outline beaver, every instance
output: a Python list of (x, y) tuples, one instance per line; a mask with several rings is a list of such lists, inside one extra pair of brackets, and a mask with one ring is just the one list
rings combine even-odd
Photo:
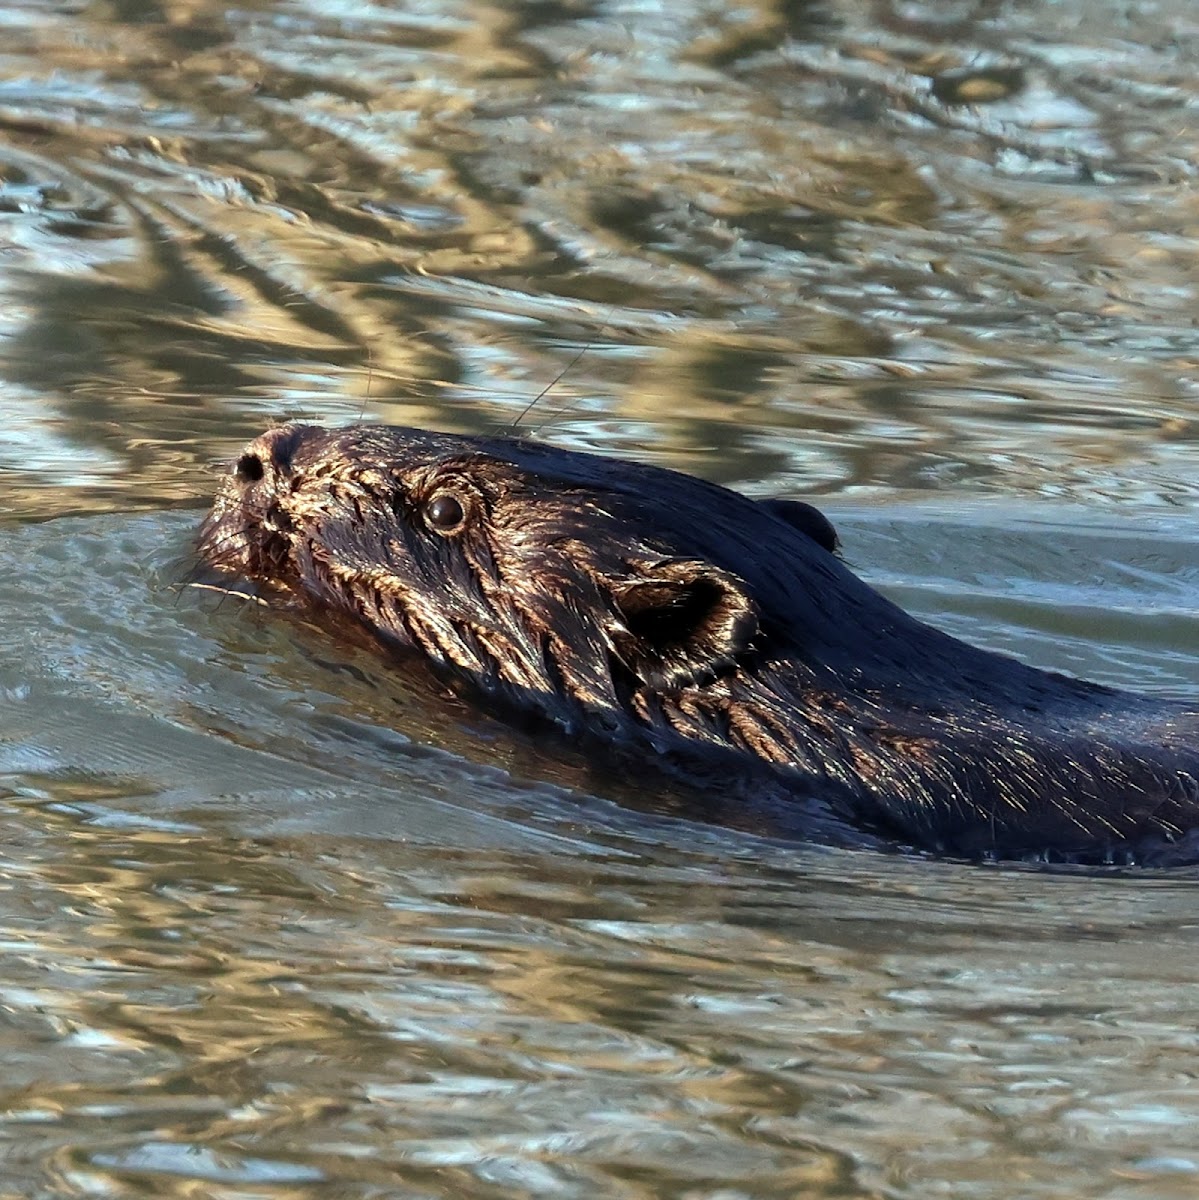
[(952, 856), (1098, 864), (1199, 862), (1199, 712), (1193, 707), (1048, 672), (967, 644), (909, 615), (854, 575), (838, 557), (834, 528), (819, 510), (798, 501), (753, 498), (672, 470), (500, 436), (460, 436), (378, 424), (336, 429), (291, 423), (261, 434), (235, 461), (198, 536), (199, 559), (219, 574), (354, 620), (390, 649), (415, 654), (471, 699), (612, 752), (630, 770), (643, 766), (692, 780), (727, 813), (749, 813), (764, 832), (847, 845), (886, 845)]

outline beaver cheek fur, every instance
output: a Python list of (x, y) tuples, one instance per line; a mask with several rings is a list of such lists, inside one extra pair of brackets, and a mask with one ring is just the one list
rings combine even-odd
[(218, 570), (355, 617), (386, 645), (416, 651), (447, 679), (500, 710), (543, 719), (571, 733), (646, 756), (755, 813), (770, 812), (763, 830), (848, 844), (892, 843), (966, 856), (1171, 863), (1199, 859), (1194, 830), (1199, 824), (1199, 717), (1186, 707), (1047, 673), (962, 643), (910, 617), (848, 572), (832, 553), (837, 537), (824, 515), (802, 502), (750, 499), (676, 472), (501, 438), (469, 438), (373, 425), (333, 431), (286, 425), (257, 438), (237, 460), (200, 534), (200, 556)]
[(513, 708), (530, 709), (577, 733), (596, 723), (613, 730), (635, 694), (645, 689), (677, 690), (715, 677), (747, 649), (758, 624), (754, 607), (733, 576), (702, 561), (665, 557), (652, 546), (623, 544), (620, 557), (605, 552), (612, 544), (599, 533), (605, 518), (594, 514), (589, 536), (543, 510), (537, 538), (504, 517), (523, 510), (524, 501), (496, 488), (469, 496), (461, 484), (455, 494), (467, 512), (462, 529), (443, 537), (423, 527), (418, 511), (377, 508), (364, 523), (361, 500), (350, 516), (325, 508), (296, 523), (293, 576), (322, 583), (309, 588), (315, 598), (352, 611), (376, 634), (398, 645), (417, 647), (433, 665), (463, 674), (491, 698)]

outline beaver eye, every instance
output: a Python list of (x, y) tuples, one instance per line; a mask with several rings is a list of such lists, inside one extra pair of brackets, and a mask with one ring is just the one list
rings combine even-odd
[(428, 524), (439, 533), (448, 534), (456, 532), (465, 521), (466, 516), (463, 504), (455, 495), (443, 492), (432, 498), (425, 507), (424, 514)]

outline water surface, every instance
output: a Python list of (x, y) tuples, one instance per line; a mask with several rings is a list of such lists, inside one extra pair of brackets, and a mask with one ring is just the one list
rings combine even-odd
[(11, 1196), (740, 1197), (1182, 1200), (1199, 1180), (1195, 873), (1052, 874), (790, 846), (670, 818), (663, 802), (444, 701), (327, 630), (174, 587), (217, 464), (272, 420), (378, 418), (473, 432), (510, 424), (552, 382), (523, 425), (558, 444), (640, 456), (761, 494), (815, 495), (838, 524), (850, 564), (913, 610), (960, 636), (1092, 678), (1199, 697), (1195, 316), (1198, 21), (1189, 3), (913, 2), (311, 4), (27, 4), (6, 10), (0, 68), (0, 777), (4, 859), (0, 874), (0, 1192)]

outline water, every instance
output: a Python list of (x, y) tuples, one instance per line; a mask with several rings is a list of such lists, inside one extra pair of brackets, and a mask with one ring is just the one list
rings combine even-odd
[(906, 606), (962, 637), (1096, 679), (1199, 696), (1195, 317), (1198, 21), (1189, 3), (641, 3), (209, 4), (26, 4), (0, 13), (0, 511), (0, 826), (0, 1196), (880, 1198), (1182, 1200), (1199, 1187), (1196, 873), (1048, 874), (791, 846), (671, 819), (630, 780), (598, 779), (560, 748), (534, 745), (396, 675), (330, 631), (173, 587), (218, 463), (275, 418), (379, 418), (470, 431), (507, 423), (564, 371), (525, 423), (559, 444), (641, 456), (762, 494), (814, 495), (839, 527), (850, 563)]

